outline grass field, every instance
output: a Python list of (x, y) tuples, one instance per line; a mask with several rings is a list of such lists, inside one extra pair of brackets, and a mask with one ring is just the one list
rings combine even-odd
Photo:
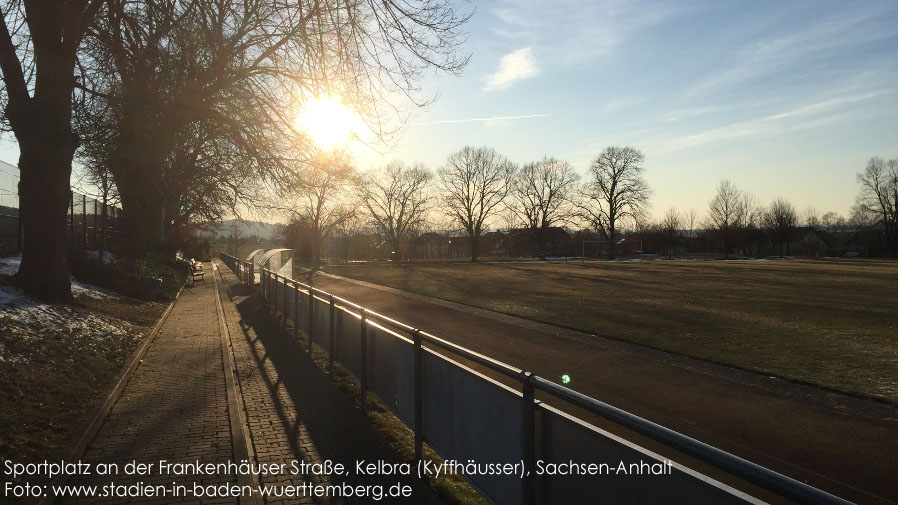
[(898, 261), (790, 261), (750, 261), (606, 263), (569, 264), (517, 263), (364, 264), (327, 267), (325, 271), (418, 293), (642, 344), (695, 357), (898, 403)]

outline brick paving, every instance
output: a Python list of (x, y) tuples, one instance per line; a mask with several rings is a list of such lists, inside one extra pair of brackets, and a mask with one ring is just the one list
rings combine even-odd
[[(384, 498), (380, 503), (440, 503), (428, 486), (411, 478), (355, 474), (355, 461), (399, 463), (399, 459), (366, 418), (267, 312), (257, 296), (249, 296), (248, 289), (220, 262), (204, 282), (187, 285), (117, 401), (109, 413), (81, 460), (90, 464), (115, 463), (120, 467), (118, 476), (77, 476), (68, 485), (166, 486), (168, 497), (59, 498), (59, 503), (238, 503), (235, 497), (198, 498), (191, 493), (195, 483), (202, 486), (247, 484), (247, 479), (224, 474), (178, 476), (157, 470), (160, 460), (176, 463), (223, 463), (240, 460), (236, 454), (249, 454), (252, 463), (285, 464), (289, 473), (292, 461), (341, 463), (349, 469), (346, 474), (327, 477), (316, 475), (258, 475), (256, 483), (265, 486), (300, 486), (308, 480), (311, 484), (339, 486), (380, 485), (385, 490), (397, 483), (413, 487), (411, 498)], [(355, 504), (376, 502), (370, 497), (260, 497), (256, 495), (239, 503)], [(127, 462), (153, 463), (153, 472), (145, 475), (123, 475)], [(226, 377), (232, 362), (236, 373), (236, 386), (229, 392)], [(236, 419), (249, 447), (242, 447), (239, 433), (231, 439)], [(170, 495), (179, 484), (189, 489), (181, 496)], [(229, 400), (239, 408), (240, 416), (229, 410)], [(222, 342), (231, 343), (225, 358), (222, 352)], [(219, 318), (217, 301), (221, 302), (223, 325)]]
[[(215, 302), (216, 291), (213, 283), (201, 282), (187, 285), (139, 365), (81, 460), (91, 463), (117, 463), (123, 473), (127, 463), (132, 461), (152, 463), (157, 471), (160, 459), (172, 462), (227, 462), (233, 458), (218, 320)], [(192, 488), (194, 481), (200, 485), (237, 484), (236, 477), (211, 475), (180, 477), (155, 471), (149, 476), (87, 476), (71, 480), (69, 484), (104, 485), (111, 483), (129, 485), (136, 483), (170, 485), (175, 482)], [(155, 498), (132, 498), (130, 502), (151, 503), (173, 503), (201, 501), (191, 497), (168, 497)], [(73, 502), (127, 503), (128, 499), (82, 500)], [(206, 499), (202, 503), (234, 503), (233, 499)]]

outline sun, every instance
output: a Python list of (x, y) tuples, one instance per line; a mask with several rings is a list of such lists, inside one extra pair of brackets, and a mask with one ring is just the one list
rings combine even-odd
[(314, 97), (306, 102), (297, 116), (296, 121), (297, 128), (314, 140), (318, 147), (329, 149), (345, 146), (352, 138), (357, 137), (360, 131), (361, 120), (357, 113), (342, 103), (338, 97), (328, 96)]

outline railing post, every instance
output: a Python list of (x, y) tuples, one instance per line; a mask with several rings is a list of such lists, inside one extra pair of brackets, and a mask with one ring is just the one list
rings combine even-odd
[(367, 412), (368, 373), (367, 338), (367, 322), (366, 309), (362, 308), (360, 311), (361, 316), (360, 323), (360, 341), (361, 363), (360, 379), (361, 387), (361, 407), (363, 412)]
[(536, 501), (535, 471), (536, 459), (535, 394), (533, 386), (530, 381), (531, 372), (524, 372), (521, 374), (522, 388), (521, 419), (522, 425), (522, 453), (525, 472), (522, 481), (522, 505), (535, 505)]
[(414, 374), (414, 442), (415, 459), (419, 461), (423, 460), (423, 355), (422, 338), (419, 330), (416, 329), (413, 333), (414, 351), (414, 362), (413, 366)]
[(308, 351), (311, 356), (312, 351), (314, 318), (314, 293), (313, 288), (309, 285), (309, 293), (308, 316)]
[(334, 371), (335, 349), (336, 348), (335, 341), (335, 337), (336, 333), (335, 329), (336, 321), (336, 313), (334, 296), (330, 295), (329, 299), (330, 315), (329, 322), (330, 320), (329, 329), (329, 372), (333, 375)]
[(287, 278), (284, 276), (283, 298), (282, 296), (283, 303), (282, 308), (283, 306), (283, 329), (286, 333), (287, 323)]
[(298, 341), (299, 312), (299, 287), (298, 283), (294, 282), (294, 322), (294, 331), (293, 333), (294, 341)]

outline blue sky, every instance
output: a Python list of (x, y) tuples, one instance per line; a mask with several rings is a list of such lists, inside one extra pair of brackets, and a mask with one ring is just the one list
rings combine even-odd
[(607, 145), (631, 145), (646, 153), (647, 180), (654, 189), (653, 212), (658, 217), (670, 206), (704, 213), (719, 181), (727, 177), (764, 203), (783, 195), (801, 210), (811, 206), (822, 212), (833, 210), (847, 215), (857, 192), (856, 175), (873, 155), (898, 158), (898, 1), (768, 2), (536, 1), (502, 0), (477, 3), (467, 45), (473, 57), (461, 78), (441, 76), (426, 83), (429, 90), (439, 89), (439, 100), (416, 116), (406, 128), (392, 152), (361, 156), (363, 168), (395, 159), (422, 162), (435, 170), (450, 152), (466, 145), (490, 145), (520, 164), (549, 155), (568, 160), (583, 174), (591, 159)]
[[(358, 159), (361, 170), (399, 159), (438, 168), (449, 153), (466, 145), (492, 146), (519, 164), (550, 155), (570, 161), (583, 174), (592, 158), (608, 145), (630, 145), (645, 152), (648, 183), (653, 187), (652, 212), (659, 217), (670, 207), (704, 213), (719, 181), (727, 177), (764, 203), (783, 195), (801, 211), (810, 206), (820, 212), (835, 211), (847, 216), (857, 192), (856, 176), (871, 156), (898, 158), (898, 1), (753, 1), (657, 2), (644, 0), (578, 1), (499, 0), (477, 3), (466, 46), (473, 56), (462, 77), (436, 76), (422, 83), (426, 92), (439, 92), (439, 100), (415, 116), (387, 153), (365, 152)], [(0, 145), (0, 160), (15, 164), (19, 153), (8, 135)]]

